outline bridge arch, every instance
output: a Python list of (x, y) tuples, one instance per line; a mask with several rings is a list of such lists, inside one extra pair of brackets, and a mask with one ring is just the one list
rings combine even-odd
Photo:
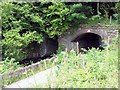
[[(89, 38), (87, 39), (92, 42), (89, 43), (91, 46), (93, 41), (94, 44), (93, 47), (97, 47), (101, 46), (99, 47), (104, 47), (108, 45), (108, 44), (112, 42), (112, 38), (117, 36), (118, 35), (118, 31), (117, 27), (105, 26), (89, 26), (91, 27), (87, 26), (81, 26), (78, 28), (69, 30), (69, 31), (65, 33), (60, 37), (58, 38), (59, 46), (62, 45), (69, 51), (73, 49), (73, 50), (77, 51), (78, 46), (76, 42), (79, 41), (79, 48), (83, 47), (87, 48), (84, 46), (86, 45), (90, 46), (86, 43), (87, 44), (83, 44), (88, 40), (84, 40), (83, 38), (86, 38), (84, 37)], [(89, 40), (90, 34), (92, 38), (90, 38)], [(80, 44), (82, 43), (83, 45)]]
[(78, 36), (74, 38), (71, 42), (78, 42), (79, 44), (79, 50), (80, 52), (82, 47), (83, 48), (87, 50), (93, 48), (97, 48), (104, 49), (101, 47), (102, 43), (102, 37), (99, 35), (95, 33), (87, 32), (85, 33), (79, 34)]

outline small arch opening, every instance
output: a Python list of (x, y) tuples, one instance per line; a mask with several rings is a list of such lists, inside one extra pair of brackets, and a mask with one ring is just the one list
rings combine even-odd
[(79, 48), (79, 52), (82, 52), (82, 48), (88, 50), (92, 48), (99, 48), (101, 50), (105, 49), (102, 47), (102, 39), (100, 35), (93, 33), (84, 33), (78, 36), (73, 40), (71, 41), (74, 42), (78, 42), (79, 46), (78, 44)]

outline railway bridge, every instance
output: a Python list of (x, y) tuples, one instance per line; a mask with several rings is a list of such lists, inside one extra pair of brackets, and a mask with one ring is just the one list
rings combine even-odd
[(68, 30), (71, 31), (66, 33), (58, 39), (59, 45), (59, 46), (62, 45), (69, 50), (74, 49), (76, 51), (78, 46), (80, 52), (81, 48), (85, 48), (86, 49), (94, 47), (95, 48), (101, 48), (105, 46), (107, 46), (107, 44), (112, 42), (112, 38), (117, 37), (118, 35), (118, 29), (116, 25), (116, 27), (114, 26), (99, 26), (89, 27), (87, 26), (88, 27), (82, 26), (77, 29), (73, 30)]

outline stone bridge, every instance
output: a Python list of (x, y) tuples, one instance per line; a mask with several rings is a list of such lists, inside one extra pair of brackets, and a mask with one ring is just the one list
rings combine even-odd
[(62, 36), (55, 39), (46, 38), (41, 44), (39, 44), (35, 42), (34, 41), (31, 45), (30, 43), (30, 48), (29, 46), (26, 52), (28, 53), (28, 56), (25, 58), (27, 59), (22, 60), (23, 62), (28, 61), (28, 59), (33, 59), (37, 60), (39, 58), (43, 58), (48, 57), (54, 53), (58, 50), (58, 46), (59, 48), (62, 44), (69, 52), (69, 50), (74, 49), (76, 51), (81, 51), (81, 47), (82, 48), (88, 49), (93, 47), (103, 49), (102, 47), (107, 45), (107, 44), (111, 42), (113, 37), (117, 37), (118, 35), (118, 29), (117, 27), (109, 26), (104, 27), (98, 26), (90, 27), (82, 26), (84, 27), (80, 27), (77, 29), (72, 29), (62, 35)]
[(60, 47), (60, 45), (64, 45), (65, 49), (66, 47), (68, 51), (69, 50), (74, 49), (76, 52), (78, 47), (80, 52), (81, 47), (82, 48), (88, 49), (88, 47), (91, 48), (93, 47), (98, 48), (98, 47), (101, 48), (104, 46), (108, 45), (107, 44), (112, 42), (112, 38), (115, 37), (119, 36), (118, 35), (118, 30), (117, 26), (99, 26), (89, 27), (81, 26), (81, 27), (75, 30), (69, 30), (71, 31), (66, 33), (58, 39), (59, 45)]

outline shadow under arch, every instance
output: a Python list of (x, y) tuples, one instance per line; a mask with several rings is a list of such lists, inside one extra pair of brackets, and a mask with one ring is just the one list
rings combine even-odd
[(79, 52), (83, 51), (80, 49), (82, 48), (88, 50), (88, 49), (95, 48), (100, 48), (98, 49), (103, 50), (103, 47), (101, 46), (102, 44), (102, 37), (99, 35), (94, 33), (88, 32), (87, 33), (83, 33), (79, 35), (70, 42), (78, 42), (79, 44)]

